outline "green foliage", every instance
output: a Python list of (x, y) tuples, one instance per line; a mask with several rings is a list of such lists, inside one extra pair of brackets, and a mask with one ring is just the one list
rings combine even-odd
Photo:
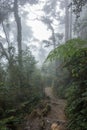
[(23, 52), (23, 61), (22, 59), (23, 65), (22, 74), (21, 76), (23, 80), (22, 81), (20, 86), (20, 74), (21, 74), (20, 70), (20, 66), (19, 66), (17, 61), (18, 59), (18, 57), (15, 57), (11, 63), (12, 64), (6, 63), (4, 67), (3, 64), (3, 62), (1, 62), (0, 67), (0, 127), (1, 125), (0, 130), (8, 130), (6, 129), (10, 127), (6, 125), (8, 124), (14, 127), (16, 127), (16, 124), (20, 124), (24, 117), (24, 116), (26, 113), (30, 113), (38, 103), (43, 97), (43, 91), (42, 76), (40, 71), (36, 66), (36, 62), (34, 57), (30, 51), (31, 50), (27, 49)]
[(71, 72), (72, 77), (73, 81), (73, 83), (69, 89), (68, 94), (68, 98), (67, 96), (68, 100), (67, 113), (69, 119), (69, 123), (68, 126), (71, 130), (75, 129), (78, 130), (82, 130), (82, 129), (86, 130), (87, 128), (87, 107), (86, 109), (87, 103), (87, 75), (86, 77), (87, 69), (87, 48), (79, 49), (71, 58), (71, 60), (67, 63), (66, 67), (68, 67)]
[(71, 130), (75, 129), (76, 130), (87, 130), (87, 42), (79, 39), (72, 39), (74, 40), (69, 40), (66, 44), (62, 45), (61, 45), (49, 54), (48, 59), (54, 60), (52, 59), (58, 58), (62, 60), (63, 67), (67, 68), (67, 69), (69, 72), (70, 79), (68, 80), (66, 98), (67, 96), (67, 103), (66, 112), (68, 119), (68, 125), (67, 127)]
[[(71, 76), (72, 78), (71, 74), (71, 71), (74, 72), (73, 73), (73, 77), (75, 75), (74, 68), (73, 68), (70, 72), (69, 68), (70, 69), (70, 67), (68, 68), (67, 66), (67, 68), (63, 68), (64, 65), (65, 67), (67, 63), (68, 66), (67, 62), (69, 62), (72, 56), (81, 48), (85, 48), (86, 46), (86, 44), (87, 42), (83, 40), (79, 39), (73, 39), (66, 42), (66, 43), (61, 45), (49, 53), (48, 57), (47, 57), (46, 61), (50, 61), (49, 60), (53, 62), (53, 60), (56, 60), (57, 62), (57, 67), (56, 71), (57, 75), (56, 73), (55, 78), (56, 85), (55, 83), (53, 89), (55, 94), (62, 98), (65, 98), (66, 89), (67, 89), (69, 85), (68, 84), (72, 81)], [(77, 72), (76, 75), (78, 76)], [(52, 69), (51, 70), (52, 72)]]
[(57, 48), (50, 52), (46, 60), (47, 62), (47, 60), (51, 60), (51, 61), (55, 59), (57, 59), (65, 61), (69, 59), (73, 54), (74, 56), (75, 51), (76, 52), (81, 48), (85, 48), (87, 45), (87, 41), (86, 41), (79, 39), (73, 39), (66, 42), (66, 43), (59, 46)]
[(1, 121), (0, 119), (0, 130), (9, 130), (6, 126), (7, 123), (13, 121), (14, 119), (14, 117), (12, 115), (11, 117), (2, 119)]

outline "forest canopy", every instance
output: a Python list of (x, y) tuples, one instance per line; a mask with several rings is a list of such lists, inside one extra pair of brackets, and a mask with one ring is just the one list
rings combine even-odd
[[(61, 101), (65, 100), (67, 103), (65, 113), (67, 118), (67, 122), (66, 127), (71, 130), (87, 130), (87, 76), (86, 77), (87, 71), (87, 12), (87, 0), (33, 0), (1, 0), (0, 3), (0, 130), (19, 130), (18, 127), (24, 123), (31, 120), (28, 118), (34, 114), (33, 116), (38, 117), (38, 122), (41, 121), (40, 127), (42, 130), (45, 129), (44, 121), (49, 111), (52, 111), (51, 108), (53, 105), (49, 96), (47, 98), (45, 91), (46, 88), (51, 88), (56, 99), (59, 99)], [(26, 129), (24, 125), (22, 129)], [(28, 116), (27, 120), (24, 119)]]

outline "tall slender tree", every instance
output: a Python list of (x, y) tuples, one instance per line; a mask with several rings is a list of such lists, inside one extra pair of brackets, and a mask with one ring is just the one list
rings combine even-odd
[(18, 6), (18, 0), (14, 0), (14, 14), (17, 28), (17, 35), (18, 49), (18, 59), (20, 68), (22, 68), (22, 32), (21, 19), (19, 15)]
[(69, 3), (69, 0), (66, 0), (65, 3), (65, 43), (68, 39), (69, 41), (69, 11), (68, 7)]

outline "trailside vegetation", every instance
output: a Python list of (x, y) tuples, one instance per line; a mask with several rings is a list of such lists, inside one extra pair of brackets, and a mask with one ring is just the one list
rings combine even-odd
[[(20, 70), (17, 61), (18, 58), (16, 57), (11, 66), (11, 69), (9, 69), (9, 64), (7, 63), (0, 62), (0, 130), (9, 130), (11, 126), (12, 127), (14, 127), (10, 129), (16, 129), (14, 128), (23, 121), (25, 115), (30, 113), (36, 106), (43, 97), (44, 96), (42, 87), (43, 83), (42, 82), (42, 78), (40, 70), (37, 68), (35, 59), (29, 49), (25, 49), (27, 50), (23, 51), (23, 58), (22, 62), (23, 66), (23, 74), (21, 75), (22, 79), (23, 77), (22, 86), (20, 86), (20, 79), (19, 74), (20, 76)], [(9, 75), (9, 70), (10, 72), (11, 75)]]
[(66, 92), (65, 93), (67, 99), (67, 103), (66, 112), (68, 119), (68, 123), (67, 127), (71, 130), (75, 129), (76, 130), (82, 130), (82, 129), (86, 130), (87, 128), (87, 107), (86, 109), (87, 103), (87, 75), (86, 77), (87, 71), (87, 41), (86, 41), (79, 39), (73, 39), (68, 41), (67, 40), (66, 44), (63, 44), (58, 47), (51, 52), (50, 53), (47, 58), (47, 60), (52, 60), (56, 58), (57, 59), (62, 61), (61, 64), (62, 68), (66, 68), (67, 69), (69, 73), (69, 77), (67, 85), (64, 89), (66, 89), (67, 90), (62, 90)]

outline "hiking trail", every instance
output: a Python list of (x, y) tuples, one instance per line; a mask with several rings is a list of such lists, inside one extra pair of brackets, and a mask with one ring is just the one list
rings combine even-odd
[[(61, 130), (65, 130), (66, 119), (65, 112), (64, 112), (66, 104), (66, 100), (62, 99), (60, 99), (56, 98), (53, 94), (52, 89), (51, 87), (46, 87), (45, 90), (45, 94), (47, 98), (46, 99), (42, 101), (42, 105), (38, 106), (38, 108), (33, 111), (29, 117), (27, 117), (27, 120), (26, 125), (24, 129), (25, 130), (51, 130), (51, 124), (57, 122), (59, 122), (61, 126)], [(50, 107), (52, 109), (49, 109), (49, 105)], [(42, 107), (45, 106), (45, 108)], [(46, 110), (47, 108), (48, 110), (48, 111)]]

